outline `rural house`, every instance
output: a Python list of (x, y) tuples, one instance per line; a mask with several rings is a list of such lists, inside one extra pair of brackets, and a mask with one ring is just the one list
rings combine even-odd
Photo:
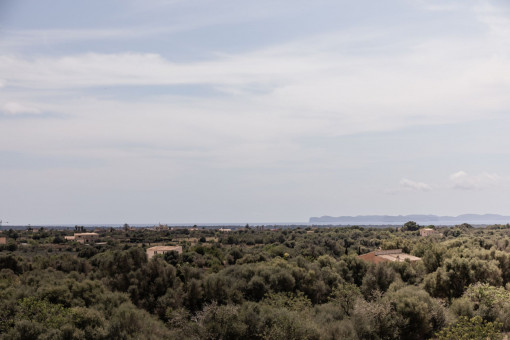
[(147, 256), (149, 260), (154, 256), (157, 255), (164, 254), (171, 251), (175, 251), (180, 254), (182, 254), (182, 246), (156, 246), (149, 248), (146, 250)]
[(76, 241), (84, 244), (87, 243), (95, 243), (98, 239), (100, 234), (96, 233), (75, 233), (74, 236), (65, 236), (65, 239), (71, 241)]
[(368, 262), (374, 263), (387, 262), (403, 262), (407, 260), (411, 262), (421, 261), (421, 258), (408, 254), (402, 252), (402, 249), (393, 249), (391, 250), (381, 250), (375, 251), (365, 254), (358, 256), (360, 258)]
[(423, 228), (419, 230), (420, 234), (420, 236), (425, 237), (436, 233), (437, 232), (433, 229), (429, 228)]

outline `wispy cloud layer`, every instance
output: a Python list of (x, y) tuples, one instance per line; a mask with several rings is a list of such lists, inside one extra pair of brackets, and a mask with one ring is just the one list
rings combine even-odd
[[(298, 211), (308, 217), (307, 209), (352, 204), (350, 214), (375, 213), (366, 207), (411, 207), (406, 197), (413, 195), (438, 208), (457, 202), (436, 195), (472, 197), (471, 207), (479, 206), (473, 193), (496, 192), (510, 169), (508, 161), (508, 136), (502, 127), (510, 125), (510, 24), (506, 7), (493, 1), (419, 1), (389, 2), (382, 6), (376, 1), (262, 2), (153, 0), (149, 2), (133, 0), (116, 9), (116, 27), (108, 15), (101, 19), (91, 10), (89, 21), (19, 23), (15, 20), (0, 32), (0, 113), (1, 119), (0, 152), (5, 152), (0, 167), (0, 191), (25, 187), (27, 194), (37, 189), (37, 177), (49, 185), (41, 193), (55, 187), (91, 190), (116, 198), (115, 191), (134, 190), (160, 192), (147, 200), (157, 205), (168, 197), (187, 197), (188, 202), (172, 201), (179, 216), (196, 211), (188, 203), (197, 200), (206, 209), (250, 214), (254, 205), (262, 211), (282, 209), (282, 220)], [(33, 174), (34, 167), (24, 167), (33, 159), (45, 164), (45, 174)], [(473, 167), (473, 157), (484, 158), (486, 174)], [(395, 203), (374, 196), (392, 192)], [(240, 203), (239, 195), (250, 201), (236, 210), (229, 207)], [(92, 7), (103, 9), (105, 3), (91, 0)], [(450, 133), (436, 134), (434, 129), (448, 129)], [(90, 192), (89, 204), (93, 205), (96, 192)], [(11, 204), (0, 197), (0, 206)], [(394, 189), (385, 191), (389, 183), (394, 183)], [(493, 168), (501, 175), (490, 174)]]

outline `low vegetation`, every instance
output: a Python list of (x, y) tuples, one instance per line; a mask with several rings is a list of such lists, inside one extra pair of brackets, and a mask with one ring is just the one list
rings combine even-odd
[[(124, 228), (99, 230), (99, 243), (90, 245), (64, 240), (75, 230), (3, 230), (0, 235), (7, 238), (7, 244), (0, 246), (0, 338), (5, 339), (427, 339), (499, 339), (510, 329), (510, 225), (473, 228), (469, 225), (438, 229), (434, 235), (420, 237), (418, 229), (407, 228), (293, 228), (273, 230), (247, 227), (228, 232), (206, 229), (155, 230)], [(417, 262), (389, 262), (374, 264), (362, 260), (357, 256), (374, 250), (397, 248), (422, 259)], [(145, 249), (154, 245), (183, 245), (183, 253), (169, 252), (147, 261)]]

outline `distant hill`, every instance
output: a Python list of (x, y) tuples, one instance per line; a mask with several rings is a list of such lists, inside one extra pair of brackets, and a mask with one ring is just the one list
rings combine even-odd
[(349, 224), (371, 225), (388, 224), (402, 224), (408, 221), (414, 221), (420, 224), (427, 224), (450, 225), (466, 223), (475, 224), (505, 224), (510, 223), (510, 216), (505, 216), (494, 214), (485, 214), (481, 215), (477, 214), (465, 214), (454, 217), (450, 216), (424, 215), (415, 215), (400, 215), (396, 216), (382, 215), (346, 216), (332, 217), (330, 216), (314, 217), (309, 218), (309, 223), (326, 223)]

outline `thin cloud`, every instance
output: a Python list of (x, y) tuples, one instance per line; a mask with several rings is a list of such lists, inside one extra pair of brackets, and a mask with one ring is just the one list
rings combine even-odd
[(507, 37), (510, 33), (510, 21), (509, 17), (510, 12), (510, 8), (506, 7), (499, 6), (497, 7), (488, 2), (484, 1), (479, 3), (474, 7), (474, 11), (475, 15), (479, 21), (486, 25), (491, 31), (491, 35), (498, 37)]
[(451, 174), (449, 178), (453, 189), (464, 190), (480, 190), (498, 183), (503, 179), (497, 174), (490, 174), (485, 172), (477, 175), (470, 175), (463, 171), (458, 171), (458, 172)]
[(2, 107), (2, 112), (9, 115), (21, 115), (19, 114), (27, 115), (25, 114), (32, 115), (36, 115), (41, 114), (41, 110), (33, 106), (20, 103), (16, 102), (7, 102), (9, 103), (5, 103)]
[(443, 12), (448, 11), (446, 12), (457, 10), (463, 6), (465, 6), (465, 4), (461, 4), (457, 2), (446, 1), (442, 0), (443, 1), (431, 0), (419, 0), (415, 2), (419, 7), (425, 10), (437, 12)]
[(389, 189), (384, 191), (386, 194), (395, 195), (403, 193), (414, 192), (428, 192), (432, 190), (432, 188), (429, 184), (422, 182), (414, 181), (406, 178), (402, 178), (399, 183), (399, 184), (398, 188)]
[(400, 188), (401, 188), (405, 190), (420, 191), (430, 191), (432, 190), (431, 186), (427, 184), (422, 182), (417, 182), (404, 178), (399, 182)]
[(419, 192), (426, 192), (431, 191), (435, 188), (440, 189), (471, 190), (481, 190), (500, 184), (507, 182), (505, 178), (497, 174), (484, 172), (477, 175), (471, 175), (464, 171), (459, 171), (449, 175), (449, 182), (447, 185), (443, 184), (434, 184), (433, 186), (423, 182), (414, 181), (406, 178), (401, 179), (399, 183), (399, 187), (395, 189), (391, 189), (384, 191), (388, 194), (398, 194), (412, 191)]
[(193, 28), (194, 26), (181, 24), (163, 27), (139, 27), (88, 29), (52, 29), (30, 30), (6, 30), (2, 32), (4, 36), (0, 41), (0, 46), (4, 49), (12, 49), (17, 50), (27, 48), (32, 48), (39, 45), (45, 45), (49, 46), (73, 42), (101, 41), (106, 40), (130, 40), (140, 38), (145, 38), (151, 36), (166, 35), (181, 32)]

